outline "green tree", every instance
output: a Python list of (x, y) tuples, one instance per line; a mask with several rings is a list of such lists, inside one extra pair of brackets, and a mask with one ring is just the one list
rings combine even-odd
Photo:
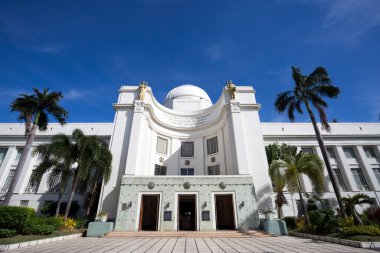
[(293, 122), (296, 119), (294, 115), (295, 111), (301, 114), (303, 113), (302, 105), (304, 105), (310, 117), (322, 155), (324, 161), (337, 199), (342, 216), (346, 216), (344, 209), (338, 184), (332, 170), (327, 152), (313, 111), (312, 106), (318, 111), (322, 128), (327, 131), (330, 131), (330, 127), (325, 110), (329, 106), (323, 97), (336, 98), (340, 93), (340, 89), (332, 84), (327, 72), (325, 68), (321, 67), (317, 67), (310, 75), (306, 76), (302, 74), (299, 68), (292, 67), (292, 75), (295, 85), (293, 89), (285, 92), (280, 93), (277, 97), (275, 104), (277, 111), (281, 113), (287, 111), (289, 119)]
[(305, 154), (301, 151), (295, 155), (287, 155), (280, 160), (276, 160), (272, 161), (269, 169), (269, 173), (272, 178), (272, 175), (281, 174), (283, 177), (289, 192), (293, 193), (298, 191), (303, 212), (304, 212), (307, 224), (310, 225), (310, 224), (302, 194), (301, 186), (299, 177), (301, 173), (302, 174), (306, 175), (310, 180), (316, 192), (319, 193), (323, 190), (323, 163), (321, 159), (317, 156), (313, 154)]
[(51, 92), (50, 94), (48, 88), (41, 92), (37, 89), (33, 89), (34, 93), (32, 95), (22, 94), (11, 103), (11, 111), (19, 112), (18, 120), (25, 122), (25, 129), (26, 143), (22, 153), (13, 178), (4, 199), (4, 205), (9, 205), (11, 198), (24, 166), (34, 140), (37, 128), (41, 131), (46, 131), (49, 121), (49, 116), (51, 116), (57, 120), (61, 125), (65, 124), (68, 114), (66, 110), (59, 106), (59, 103), (63, 96), (61, 92)]
[[(286, 179), (283, 174), (281, 169), (276, 169), (278, 170), (273, 170), (270, 174), (271, 180), (273, 184), (274, 188), (275, 196), (275, 204), (277, 209), (278, 219), (284, 218), (282, 216), (282, 207), (288, 204), (287, 200), (284, 194), (284, 189), (286, 186)], [(269, 145), (265, 147), (266, 153), (267, 155), (268, 165), (271, 165), (272, 161), (279, 160), (288, 155), (294, 155), (295, 157), (297, 151), (297, 147), (284, 144), (280, 145), (276, 143)]]
[(51, 188), (55, 187), (57, 182), (59, 182), (59, 193), (55, 212), (55, 216), (58, 216), (62, 200), (63, 193), (64, 193), (68, 184), (69, 180), (72, 176), (73, 172), (72, 165), (73, 160), (71, 154), (67, 152), (68, 149), (71, 145), (71, 141), (69, 137), (64, 134), (58, 134), (53, 136), (51, 142), (47, 144), (41, 144), (35, 147), (32, 153), (33, 156), (39, 155), (42, 160), (40, 164), (36, 167), (35, 172), (32, 179), (35, 182), (40, 181), (44, 173), (50, 171), (47, 182), (48, 182), (48, 187)]
[(355, 207), (356, 205), (369, 204), (373, 204), (373, 202), (371, 198), (367, 195), (362, 193), (360, 193), (350, 197), (352, 196), (344, 197), (342, 199), (343, 204), (344, 203), (346, 213), (351, 216), (353, 217), (355, 225), (363, 225), (363, 223)]

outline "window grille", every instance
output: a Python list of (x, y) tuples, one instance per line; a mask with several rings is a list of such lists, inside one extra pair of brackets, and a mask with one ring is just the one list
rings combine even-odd
[(367, 158), (376, 158), (376, 155), (374, 150), (373, 147), (363, 147), (365, 153)]
[(17, 148), (17, 154), (15, 160), (18, 161), (20, 160), (22, 153), (24, 149), (25, 148)]
[(356, 157), (355, 153), (352, 147), (343, 147), (344, 155), (345, 153), (346, 158), (351, 159), (357, 158)]
[(308, 154), (314, 154), (313, 149), (314, 148), (308, 147), (305, 147), (301, 148), (302, 152)]
[(39, 181), (35, 182), (32, 181), (32, 179), (35, 174), (35, 170), (33, 170), (30, 177), (28, 184), (25, 190), (25, 193), (36, 193), (38, 189), (39, 185)]
[(166, 175), (166, 173), (167, 167), (165, 166), (161, 166), (156, 164), (155, 166), (155, 170), (154, 175)]
[(1, 166), (2, 162), (4, 159), (7, 152), (7, 148), (0, 148), (0, 164)]
[(168, 141), (169, 140), (158, 136), (157, 139), (157, 146), (156, 151), (159, 153), (164, 154), (166, 155), (167, 153)]
[(380, 186), (380, 168), (373, 168), (373, 171), (375, 175), (376, 179)]
[(370, 190), (370, 189), (362, 171), (360, 168), (352, 168), (351, 170), (355, 181), (359, 190), (363, 190), (366, 191)]
[(347, 190), (344, 179), (339, 168), (335, 168), (334, 170), (333, 168), (333, 172), (336, 179), (342, 191), (346, 191)]
[(334, 148), (327, 148), (326, 151), (327, 149), (327, 153), (330, 159), (335, 159), (336, 157), (335, 153), (333, 149)]
[(192, 168), (181, 168), (181, 175), (184, 176), (190, 175), (194, 175), (194, 169)]
[(182, 142), (181, 147), (181, 156), (184, 157), (194, 157), (194, 142)]
[(1, 191), (3, 192), (7, 192), (9, 188), (15, 174), (16, 170), (17, 169), (11, 169), (9, 172), (8, 176), (3, 187)]
[(213, 154), (218, 152), (218, 141), (216, 136), (207, 140), (207, 154)]
[(220, 165), (215, 165), (214, 166), (210, 166), (206, 167), (208, 168), (208, 175), (220, 175)]

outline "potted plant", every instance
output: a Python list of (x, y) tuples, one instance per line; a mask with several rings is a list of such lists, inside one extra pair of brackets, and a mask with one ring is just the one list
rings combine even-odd
[(106, 222), (108, 217), (108, 213), (105, 211), (101, 211), (100, 213), (99, 211), (98, 217), (101, 222)]
[(260, 210), (260, 213), (264, 214), (266, 222), (267, 221), (273, 220), (272, 219), (272, 214), (274, 214), (274, 210), (272, 208), (268, 208), (266, 209)]

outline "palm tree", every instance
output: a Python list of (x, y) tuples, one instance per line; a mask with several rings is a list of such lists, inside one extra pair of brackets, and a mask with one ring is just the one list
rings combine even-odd
[(81, 130), (75, 129), (72, 135), (73, 142), (69, 152), (73, 155), (74, 161), (77, 165), (75, 170), (74, 170), (72, 183), (68, 197), (68, 200), (64, 216), (66, 220), (67, 219), (72, 201), (76, 190), (78, 186), (78, 182), (81, 182), (85, 184), (89, 182), (93, 182), (92, 177), (104, 177), (104, 183), (107, 183), (110, 177), (111, 172), (111, 168), (112, 156), (108, 148), (107, 144), (96, 136), (85, 136)]
[(50, 189), (56, 186), (56, 183), (59, 182), (59, 193), (55, 212), (55, 216), (58, 216), (61, 204), (63, 193), (65, 192), (68, 182), (72, 175), (72, 159), (71, 155), (66, 151), (70, 149), (71, 142), (69, 137), (63, 134), (58, 134), (54, 136), (49, 144), (41, 144), (34, 148), (32, 155), (39, 155), (42, 159), (41, 163), (36, 167), (35, 172), (32, 179), (35, 182), (40, 181), (44, 173), (51, 170), (48, 177), (48, 186)]
[(338, 184), (332, 170), (327, 152), (311, 106), (315, 107), (319, 114), (322, 127), (325, 131), (330, 131), (330, 127), (325, 110), (328, 106), (327, 102), (324, 99), (324, 97), (335, 98), (340, 94), (340, 89), (332, 84), (327, 72), (325, 68), (321, 67), (317, 67), (310, 75), (306, 76), (302, 74), (299, 68), (292, 67), (292, 75), (295, 85), (293, 89), (285, 92), (280, 93), (277, 97), (275, 104), (277, 111), (281, 113), (287, 110), (290, 121), (294, 122), (295, 118), (294, 113), (296, 111), (301, 114), (303, 113), (302, 105), (304, 105), (310, 117), (325, 164), (337, 199), (342, 216), (346, 216), (344, 209)]
[(323, 189), (323, 163), (321, 159), (317, 156), (313, 154), (305, 154), (301, 151), (294, 156), (292, 155), (287, 155), (280, 160), (274, 160), (271, 164), (269, 169), (269, 173), (271, 176), (276, 174), (283, 175), (287, 187), (289, 192), (293, 193), (298, 191), (301, 204), (306, 219), (306, 223), (309, 225), (310, 224), (305, 205), (301, 191), (301, 186), (299, 176), (303, 174), (309, 177), (315, 191), (319, 194)]
[(48, 88), (41, 92), (37, 89), (33, 89), (34, 91), (33, 95), (22, 94), (11, 103), (11, 112), (15, 111), (19, 113), (18, 120), (25, 122), (25, 129), (26, 143), (22, 153), (13, 178), (4, 199), (4, 205), (9, 205), (13, 192), (18, 181), (25, 164), (27, 157), (29, 154), (32, 144), (34, 140), (37, 128), (41, 131), (47, 130), (49, 119), (49, 115), (55, 118), (61, 125), (65, 124), (68, 116), (68, 112), (58, 105), (59, 101), (63, 98), (62, 92), (51, 92), (50, 94)]
[[(286, 186), (286, 180), (281, 169), (271, 171), (273, 172), (270, 175), (274, 188), (274, 192), (276, 193), (275, 198), (275, 203), (277, 210), (278, 218), (282, 220), (282, 206), (288, 204), (287, 200), (284, 194), (284, 189)], [(269, 167), (274, 160), (280, 160), (287, 155), (294, 155), (295, 157), (297, 151), (297, 147), (284, 144), (280, 145), (276, 143), (269, 145), (265, 147), (268, 163)]]
[(346, 213), (354, 218), (354, 224), (357, 225), (363, 225), (363, 223), (355, 207), (356, 205), (369, 204), (373, 204), (373, 202), (371, 198), (367, 195), (362, 193), (360, 193), (350, 197), (352, 196), (344, 197), (342, 199), (343, 204), (344, 202)]

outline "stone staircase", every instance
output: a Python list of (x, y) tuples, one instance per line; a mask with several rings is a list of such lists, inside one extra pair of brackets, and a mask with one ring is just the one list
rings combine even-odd
[(188, 237), (201, 238), (199, 237), (206, 238), (237, 238), (264, 237), (268, 237), (273, 236), (263, 231), (259, 230), (253, 230), (241, 232), (242, 231), (233, 231), (230, 230), (226, 231), (212, 231), (208, 232), (192, 231), (175, 231), (171, 232), (151, 231), (126, 232), (117, 231), (113, 231), (107, 234), (106, 237)]

